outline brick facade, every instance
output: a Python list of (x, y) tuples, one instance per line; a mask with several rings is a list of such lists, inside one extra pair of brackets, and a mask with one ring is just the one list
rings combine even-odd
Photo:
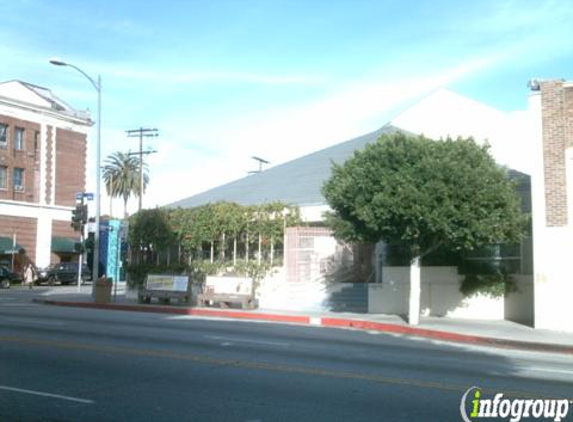
[(37, 220), (33, 218), (6, 216), (0, 216), (0, 236), (5, 237), (12, 238), (15, 233), (16, 237), (16, 242), (24, 248), (28, 257), (34, 257), (36, 252), (36, 240)]
[[(79, 242), (81, 240), (79, 232), (74, 231), (69, 221), (52, 221), (52, 237), (64, 237), (74, 239)], [(57, 262), (61, 259), (53, 252), (51, 254), (51, 262)]]
[[(6, 148), (0, 148), (0, 165), (7, 169), (7, 179), (5, 188), (0, 188), (0, 199), (14, 200), (24, 202), (37, 202), (39, 190), (35, 182), (35, 175), (39, 168), (39, 161), (40, 157), (39, 150), (40, 146), (36, 139), (39, 139), (40, 124), (0, 115), (0, 123), (7, 126), (7, 141)], [(14, 168), (23, 169), (23, 189), (15, 189), (13, 181), (14, 173)], [(16, 134), (16, 130), (23, 130), (23, 142), (22, 149), (17, 149), (15, 144)]]
[(56, 134), (56, 161), (57, 165), (56, 176), (56, 196), (55, 201), (57, 205), (75, 206), (75, 193), (85, 191), (85, 172), (87, 147), (86, 140), (86, 136), (67, 130), (57, 129)]
[(563, 81), (547, 81), (541, 83), (542, 131), (543, 141), (545, 191), (546, 211), (546, 223), (548, 227), (562, 227), (568, 225), (566, 157), (566, 148), (573, 146), (573, 86), (568, 85)]
[(52, 179), (54, 169), (53, 168), (54, 152), (53, 129), (50, 125), (47, 129), (46, 144), (46, 181), (44, 195), (46, 203), (51, 203), (52, 199), (52, 195), (51, 193), (53, 184)]

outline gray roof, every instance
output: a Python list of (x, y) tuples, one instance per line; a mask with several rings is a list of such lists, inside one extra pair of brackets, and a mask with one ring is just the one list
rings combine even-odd
[(277, 201), (281, 201), (287, 204), (302, 206), (327, 204), (321, 193), (322, 184), (330, 177), (332, 162), (340, 164), (352, 155), (354, 151), (363, 148), (366, 144), (376, 141), (382, 134), (395, 132), (400, 129), (387, 125), (376, 131), (310, 154), (266, 170), (243, 178), (167, 205), (169, 207), (191, 207), (223, 201), (234, 202), (244, 205), (253, 205)]

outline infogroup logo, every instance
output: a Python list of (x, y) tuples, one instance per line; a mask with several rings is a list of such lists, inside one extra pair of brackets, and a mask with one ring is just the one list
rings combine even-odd
[(482, 392), (479, 387), (473, 386), (463, 394), (460, 405), (460, 411), (463, 421), (468, 422), (474, 422), (481, 419), (500, 420), (508, 420), (511, 422), (519, 422), (523, 420), (539, 420), (559, 422), (566, 418), (570, 407), (571, 401), (567, 399), (513, 399), (505, 398), (503, 393), (497, 393), (490, 399), (482, 397)]

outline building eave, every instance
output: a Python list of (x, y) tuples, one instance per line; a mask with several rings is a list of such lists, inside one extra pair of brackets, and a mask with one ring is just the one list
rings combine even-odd
[(27, 111), (41, 114), (60, 120), (79, 125), (88, 127), (93, 125), (95, 123), (89, 118), (79, 116), (70, 112), (62, 111), (58, 111), (47, 107), (43, 107), (33, 104), (12, 98), (3, 96), (0, 95), (0, 104), (4, 104), (7, 106)]

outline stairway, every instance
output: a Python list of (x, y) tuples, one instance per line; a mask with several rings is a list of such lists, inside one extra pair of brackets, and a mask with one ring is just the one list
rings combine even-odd
[(368, 313), (368, 283), (344, 283), (342, 288), (336, 290), (331, 293), (325, 303), (328, 310), (334, 312), (366, 313)]

